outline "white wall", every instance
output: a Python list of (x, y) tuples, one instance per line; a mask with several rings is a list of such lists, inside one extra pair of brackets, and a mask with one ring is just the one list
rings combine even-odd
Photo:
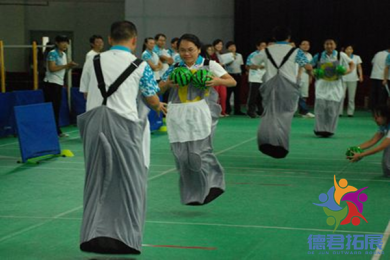
[[(115, 21), (124, 20), (124, 0), (113, 0), (109, 1), (97, 0), (88, 0), (82, 1), (72, 0), (66, 1), (56, 0), (46, 1), (48, 5), (0, 5), (0, 40), (2, 40), (7, 44), (15, 45), (26, 44), (31, 44), (30, 39), (30, 31), (68, 31), (73, 32), (73, 59), (82, 65), (84, 62), (85, 54), (90, 50), (89, 41), (89, 37), (93, 34), (100, 34), (105, 38), (106, 46), (108, 48), (107, 37), (109, 34), (111, 24)], [(27, 71), (29, 62), (29, 52), (24, 53), (6, 50), (5, 54), (7, 71)]]
[[(156, 33), (164, 33), (168, 37), (167, 46), (172, 37), (179, 37), (185, 33), (192, 33), (196, 35), (205, 43), (210, 43), (218, 37), (225, 41), (233, 39), (234, 13), (234, 0), (85, 0), (81, 1), (75, 0), (48, 0), (50, 1), (39, 1), (48, 5), (4, 5), (0, 5), (0, 40), (13, 45), (30, 44), (30, 31), (72, 31), (74, 36), (73, 47), (73, 59), (82, 65), (84, 63), (85, 53), (89, 51), (89, 37), (93, 34), (100, 34), (104, 37), (108, 36), (112, 22), (125, 19), (132, 21), (136, 24), (139, 36), (137, 55), (141, 52), (143, 39), (150, 36), (154, 37)], [(7, 49), (5, 54), (7, 71), (29, 71), (29, 51), (13, 50)], [(109, 44), (105, 40), (107, 49)]]
[(132, 21), (137, 26), (138, 32), (138, 44), (137, 53), (139, 54), (142, 48), (142, 42), (145, 37), (153, 37), (158, 33), (164, 33), (167, 37), (167, 47), (169, 46), (171, 38), (175, 37), (179, 37), (185, 33), (191, 33), (197, 35), (203, 43), (210, 43), (215, 39), (219, 38), (225, 41), (233, 40), (234, 34), (234, 0), (125, 0), (125, 19)]
[[(14, 45), (19, 44), (25, 44), (25, 32), (24, 28), (25, 22), (24, 11), (24, 6), (14, 6), (8, 5), (6, 6), (0, 6), (0, 40), (2, 40), (6, 46), (10, 44)], [(5, 67), (7, 71), (14, 71), (20, 68), (24, 68), (26, 64), (25, 63), (25, 56), (29, 54), (26, 50), (14, 49), (10, 49), (6, 48), (4, 54), (6, 62)]]

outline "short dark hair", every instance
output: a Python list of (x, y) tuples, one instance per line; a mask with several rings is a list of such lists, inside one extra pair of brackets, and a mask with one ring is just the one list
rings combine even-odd
[(306, 39), (302, 39), (301, 41), (300, 39), (299, 45), (301, 45), (304, 41), (308, 41), (306, 42), (310, 43), (310, 41)]
[(275, 42), (274, 38), (268, 38), (266, 42), (268, 43), (266, 44), (269, 44)]
[(381, 116), (386, 118), (386, 124), (389, 124), (390, 122), (390, 107), (387, 105), (379, 105), (374, 108), (372, 112), (373, 116)]
[(225, 46), (227, 50), (230, 46), (235, 45), (236, 45), (235, 42), (231, 41), (228, 41)]
[(172, 44), (178, 41), (180, 39), (177, 37), (175, 37), (171, 39), (171, 44)]
[(65, 42), (69, 43), (69, 39), (67, 35), (57, 35), (55, 38), (55, 42), (59, 43), (61, 42)]
[(337, 42), (334, 38), (328, 37), (330, 38), (326, 38), (324, 41), (324, 43), (328, 41), (333, 41), (337, 46)]
[(201, 49), (202, 45), (202, 44), (197, 36), (192, 34), (186, 34), (182, 35), (178, 41), (177, 46), (179, 48), (181, 41), (184, 40), (191, 42), (199, 49)]
[(215, 46), (220, 43), (224, 44), (222, 43), (224, 42), (220, 39), (217, 39), (213, 41), (212, 45)]
[(100, 35), (92, 35), (89, 40), (90, 44), (94, 44), (95, 40), (98, 39), (102, 39), (103, 41), (103, 37)]
[(155, 35), (154, 39), (157, 41), (161, 36), (165, 38), (166, 39), (167, 38), (165, 34), (161, 33), (159, 33)]
[(273, 29), (273, 36), (276, 41), (282, 41), (287, 39), (291, 37), (291, 30), (288, 28), (284, 26), (278, 26)]
[(263, 43), (266, 43), (267, 45), (267, 42), (263, 40), (259, 40), (256, 42), (256, 46), (260, 46), (262, 42)]
[(348, 43), (343, 45), (344, 50), (349, 47), (352, 47), (352, 49), (355, 49), (354, 44)]
[(131, 39), (137, 36), (137, 31), (136, 27), (132, 22), (124, 20), (125, 21), (120, 21), (114, 22), (111, 26), (110, 36), (113, 40), (117, 42)]

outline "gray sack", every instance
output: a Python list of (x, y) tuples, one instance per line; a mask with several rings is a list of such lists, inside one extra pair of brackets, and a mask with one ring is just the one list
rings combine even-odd
[[(289, 138), (292, 120), (297, 107), (299, 96), (299, 86), (284, 77), (278, 72), (275, 76), (260, 86), (260, 91), (263, 101), (263, 106), (264, 110), (258, 130), (257, 134), (258, 146), (259, 150), (263, 153), (274, 158), (282, 158), (286, 157), (289, 151)], [(287, 60), (295, 49), (293, 47), (283, 60)], [(284, 62), (282, 62), (280, 66), (273, 65), (279, 69), (283, 66)], [(266, 49), (267, 54), (270, 59), (270, 55)]]
[[(188, 99), (191, 100), (198, 96), (203, 97), (209, 106), (212, 118), (212, 128), (210, 136), (202, 140), (192, 141), (182, 143), (178, 142), (170, 144), (180, 176), (179, 182), (181, 203), (187, 205), (203, 205), (212, 201), (221, 195), (225, 189), (224, 170), (213, 152), (213, 138), (221, 109), (220, 105), (217, 103), (218, 99), (218, 94), (212, 87), (208, 96), (204, 96), (204, 92), (189, 85), (188, 90)], [(175, 103), (180, 103), (178, 96), (177, 91), (170, 91), (169, 101)], [(209, 69), (206, 66), (201, 69)]]
[[(143, 138), (149, 110), (141, 100), (139, 95), (137, 101), (140, 121), (135, 122), (123, 117), (104, 105), (98, 107), (78, 116), (78, 124), (83, 144), (86, 170), (83, 205), (84, 209), (81, 230), (80, 247), (81, 251), (109, 254), (140, 254), (146, 209), (146, 193), (148, 169), (145, 164), (143, 149)], [(107, 98), (102, 94), (106, 102)]]

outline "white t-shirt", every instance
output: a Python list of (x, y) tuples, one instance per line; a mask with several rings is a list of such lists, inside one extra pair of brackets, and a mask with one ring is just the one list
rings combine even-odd
[[(372, 79), (383, 80), (385, 66), (385, 62), (387, 57), (389, 54), (390, 53), (386, 50), (379, 52), (373, 57), (372, 64), (373, 66), (370, 78)], [(390, 79), (390, 72), (389, 75), (388, 79)]]
[[(249, 73), (248, 80), (250, 83), (261, 83), (263, 82), (263, 78), (265, 73), (265, 69), (249, 69)], [(252, 52), (247, 58), (246, 66), (254, 65), (252, 63), (252, 58), (260, 52), (259, 50)], [(263, 66), (265, 66), (264, 62), (262, 65)]]
[(350, 73), (344, 76), (343, 77), (343, 81), (348, 82), (354, 82), (359, 80), (358, 74), (357, 72), (357, 68), (359, 64), (362, 64), (362, 61), (360, 56), (353, 54), (351, 58), (355, 65), (355, 66), (354, 70)]
[[(309, 83), (310, 76), (308, 72), (304, 69), (303, 70), (300, 77), (301, 82), (308, 83)], [(308, 52), (304, 52), (305, 55), (309, 62), (313, 59), (312, 55)]]
[(243, 59), (241, 54), (237, 53), (236, 54), (232, 63), (226, 64), (226, 71), (230, 74), (241, 74), (242, 72), (241, 66), (244, 65)]
[(57, 66), (67, 65), (67, 57), (65, 52), (60, 53), (57, 48), (48, 53), (47, 60), (46, 72), (44, 80), (44, 82), (54, 83), (60, 85), (64, 85), (64, 80), (66, 72), (66, 68), (58, 71), (52, 72), (49, 70), (49, 62), (54, 61)]
[[(304, 57), (302, 50), (296, 49), (289, 58), (283, 66), (279, 70), (282, 76), (288, 79), (292, 82), (296, 82), (297, 73), (296, 62), (301, 66), (308, 62), (305, 57), (306, 61), (297, 57), (300, 51)], [(264, 49), (259, 54), (254, 56), (251, 60), (252, 64), (259, 65), (265, 63), (266, 66), (265, 81), (267, 81), (276, 75), (278, 70), (274, 66), (268, 59)], [(286, 43), (281, 44), (275, 44), (268, 47), (269, 52), (278, 66), (279, 66), (281, 62), (288, 52), (291, 50), (292, 46)]]
[(89, 59), (93, 59), (93, 57), (97, 55), (98, 54), (100, 54), (92, 49), (86, 54), (85, 60), (87, 61)]
[[(144, 61), (122, 84), (115, 93), (108, 98), (107, 102), (107, 106), (115, 111), (122, 116), (134, 121), (138, 120), (138, 113), (136, 99), (140, 91), (142, 85), (144, 85), (151, 90), (147, 96), (152, 95), (159, 91), (159, 90), (152, 71), (149, 65)], [(111, 85), (136, 58), (134, 55), (129, 52), (115, 49), (107, 51), (101, 54), (101, 65), (104, 79), (106, 86), (106, 90)], [(102, 105), (103, 98), (99, 89), (97, 80), (93, 64), (93, 60), (89, 59), (85, 64), (80, 83), (80, 92), (88, 93), (86, 108), (87, 111), (91, 110)], [(147, 74), (147, 76), (145, 72), (151, 72)], [(144, 97), (146, 95), (143, 91)]]

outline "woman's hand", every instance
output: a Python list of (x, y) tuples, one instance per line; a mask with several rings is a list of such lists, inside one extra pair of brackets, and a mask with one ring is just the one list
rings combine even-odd
[(206, 81), (206, 86), (208, 87), (212, 87), (222, 85), (221, 83), (221, 79), (218, 77), (208, 77), (212, 80)]

